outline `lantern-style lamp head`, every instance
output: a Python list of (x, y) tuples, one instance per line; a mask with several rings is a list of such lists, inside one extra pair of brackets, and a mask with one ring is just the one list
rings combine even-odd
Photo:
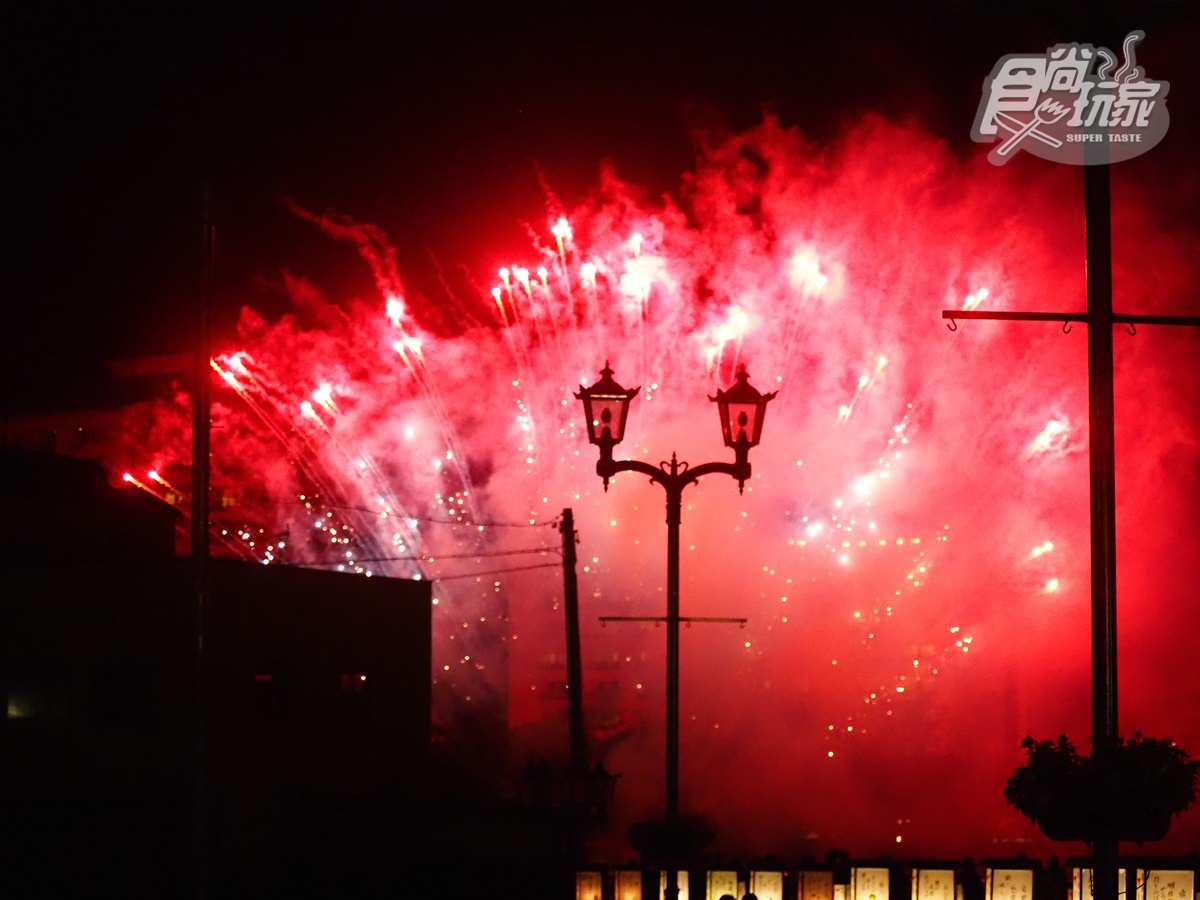
[(630, 402), (641, 388), (625, 389), (614, 380), (612, 371), (606, 362), (599, 381), (589, 387), (582, 387), (575, 397), (582, 400), (587, 424), (589, 442), (601, 447), (603, 452), (611, 454), (611, 448), (623, 440)]
[(724, 443), (737, 451), (739, 459), (743, 459), (750, 448), (756, 446), (760, 441), (767, 403), (775, 397), (777, 392), (763, 395), (749, 384), (745, 367), (741, 366), (737, 372), (735, 384), (726, 391), (718, 391), (716, 396), (709, 399), (717, 403)]

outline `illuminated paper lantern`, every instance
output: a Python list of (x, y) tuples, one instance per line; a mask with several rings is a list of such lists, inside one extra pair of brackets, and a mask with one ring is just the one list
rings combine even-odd
[(613, 894), (614, 900), (642, 900), (642, 873), (638, 870), (618, 870), (613, 873), (614, 890)]
[[(802, 871), (800, 875), (799, 892), (799, 900), (836, 900), (833, 873), (829, 871)], [(843, 891), (842, 900), (845, 900)]]
[(783, 900), (783, 873), (776, 871), (752, 871), (750, 874), (749, 891), (760, 900)]
[(737, 871), (715, 870), (706, 872), (706, 900), (717, 900), (726, 895), (736, 898), (740, 896), (738, 892)]
[(601, 900), (603, 893), (602, 889), (603, 885), (601, 871), (578, 871), (576, 875), (576, 900)]
[(1139, 869), (1137, 873), (1139, 900), (1193, 900), (1195, 893), (1195, 879), (1194, 872), (1187, 870), (1153, 870), (1147, 871)]
[(997, 869), (987, 868), (985, 878), (985, 900), (1031, 900), (1033, 893), (1033, 871), (1029, 869)]
[(880, 867), (857, 867), (852, 871), (851, 896), (850, 900), (889, 900), (889, 869)]
[(955, 900), (955, 874), (953, 870), (939, 869), (912, 869), (912, 900)]

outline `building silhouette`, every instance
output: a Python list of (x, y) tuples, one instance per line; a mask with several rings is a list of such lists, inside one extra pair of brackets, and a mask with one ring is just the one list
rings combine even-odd
[(197, 668), (197, 594), (192, 563), (175, 554), (178, 511), (141, 491), (113, 487), (98, 462), (6, 448), (0, 456), (0, 544), (0, 689), (6, 705), (0, 724), (0, 799), (10, 834), (0, 849), (5, 888), (20, 896), (61, 896), (67, 891), (135, 896), (175, 896), (201, 878), (217, 897), (249, 894), (264, 886), (340, 884), (386, 878), (422, 858), (420, 819), (437, 797), (429, 776), (431, 583), (219, 560), (209, 561), (203, 668)]

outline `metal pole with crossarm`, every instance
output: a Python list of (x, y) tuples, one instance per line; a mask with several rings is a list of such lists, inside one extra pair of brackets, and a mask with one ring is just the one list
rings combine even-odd
[[(1113, 325), (1124, 324), (1132, 335), (1138, 324), (1200, 326), (1200, 316), (1132, 315), (1113, 312), (1109, 165), (1101, 164), (1084, 166), (1087, 312), (1021, 312), (944, 310), (942, 315), (956, 331), (959, 319), (983, 319), (1063, 322), (1065, 332), (1073, 321), (1088, 324), (1089, 435), (1091, 550), (1091, 623), (1093, 754), (1097, 745), (1115, 743), (1118, 738), (1117, 700), (1114, 412)], [(1093, 845), (1095, 900), (1117, 900), (1117, 838), (1097, 837)]]

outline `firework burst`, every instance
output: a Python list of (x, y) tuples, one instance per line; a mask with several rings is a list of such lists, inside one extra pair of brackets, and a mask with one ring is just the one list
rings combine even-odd
[[(543, 695), (562, 656), (556, 517), (570, 506), (578, 519), (587, 676), (606, 688), (592, 719), (624, 727), (596, 726), (609, 769), (625, 772), (624, 821), (660, 808), (662, 633), (651, 626), (598, 629), (598, 616), (663, 614), (663, 499), (637, 477), (622, 474), (603, 492), (573, 393), (608, 361), (623, 384), (640, 385), (622, 450), (653, 465), (675, 452), (694, 464), (723, 456), (709, 397), (745, 364), (759, 388), (777, 391), (744, 497), (720, 482), (690, 489), (683, 499), (683, 615), (747, 617), (746, 628), (684, 631), (682, 686), (683, 802), (752, 835), (762, 815), (832, 840), (862, 826), (865, 809), (886, 809), (877, 838), (890, 842), (895, 820), (911, 822), (909, 846), (939, 853), (992, 840), (1006, 825), (998, 786), (972, 827), (946, 830), (935, 811), (944, 772), (913, 774), (913, 758), (991, 768), (998, 785), (1024, 734), (1086, 728), (1087, 546), (1084, 338), (1051, 328), (981, 324), (948, 335), (938, 316), (943, 308), (1032, 308), (1051, 295), (1062, 308), (1083, 308), (1081, 202), (1072, 171), (1044, 169), (1033, 175), (958, 160), (921, 132), (869, 117), (829, 147), (815, 147), (773, 121), (709, 147), (675, 200), (647, 204), (608, 170), (594, 194), (570, 210), (552, 209), (528, 248), (505, 248), (453, 330), (426, 325), (441, 299), (407, 294), (385, 233), (348, 216), (292, 211), (357, 249), (379, 292), (371, 302), (315, 299), (307, 281), (284, 281), (306, 308), (272, 322), (247, 309), (236, 341), (212, 362), (220, 392), (214, 426), (214, 483), (237, 498), (238, 523), (214, 514), (225, 538), (262, 561), (435, 581), (434, 653), (440, 715), (450, 719), (502, 703), (515, 730), (560, 716), (561, 704)], [(1143, 398), (1136, 417), (1162, 422), (1118, 478), (1197, 490), (1195, 338), (1168, 338), (1122, 351), (1117, 399)], [(1122, 494), (1126, 521), (1145, 522), (1124, 545), (1133, 555), (1156, 539), (1195, 544), (1195, 523), (1179, 500)], [(181, 405), (163, 402), (141, 416), (125, 458), (186, 460)], [(1139, 611), (1165, 616), (1195, 582), (1195, 564), (1155, 586), (1136, 554), (1123, 589)], [(1128, 271), (1117, 284), (1146, 310), (1171, 305)], [(1156, 256), (1182, 283), (1196, 285), (1196, 261), (1162, 246)], [(186, 490), (132, 472), (137, 486), (186, 505)], [(1119, 259), (1151, 245), (1155, 233), (1117, 231)], [(1176, 716), (1170, 725), (1200, 733), (1200, 723)], [(1151, 662), (1177, 689), (1179, 671)], [(1148, 642), (1145, 626), (1132, 625), (1131, 642)], [(709, 779), (721, 769), (758, 776)], [(1166, 371), (1144, 395), (1135, 385)], [(869, 764), (890, 751), (892, 767)]]

